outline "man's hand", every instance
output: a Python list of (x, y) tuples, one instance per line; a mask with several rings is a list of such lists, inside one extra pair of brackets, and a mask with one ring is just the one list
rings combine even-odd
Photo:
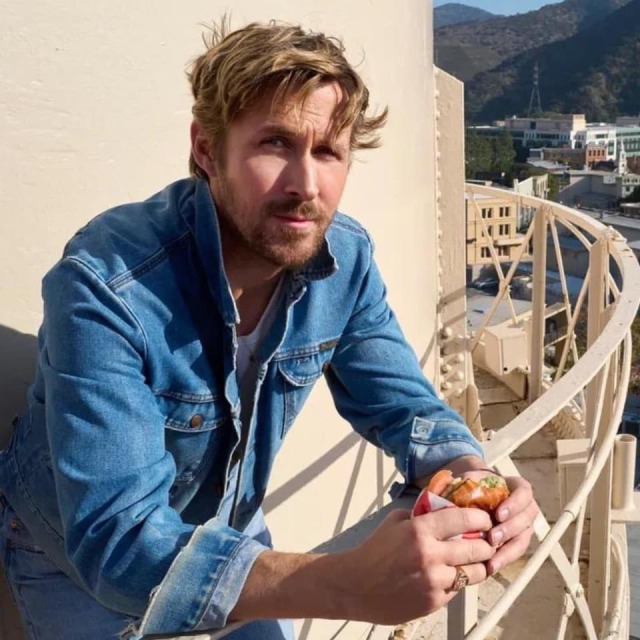
[[(522, 477), (515, 476), (505, 478), (509, 487), (511, 494), (500, 506), (495, 513), (496, 524), (488, 534), (488, 541), (499, 550), (492, 559), (487, 562), (488, 575), (493, 575), (506, 566), (517, 560), (524, 555), (530, 543), (533, 532), (533, 523), (539, 511), (538, 506), (535, 501), (530, 483)], [(492, 473), (486, 469), (487, 463), (483, 460), (475, 456), (465, 456), (452, 461), (444, 467), (450, 469), (456, 477), (467, 477), (478, 480)], [(425, 487), (428, 479), (422, 479), (418, 484)]]
[[(489, 531), (488, 540), (498, 550), (494, 557), (487, 562), (487, 569), (488, 575), (493, 575), (506, 566), (521, 558), (528, 548), (533, 534), (533, 523), (539, 511), (538, 506), (534, 499), (532, 487), (528, 481), (519, 476), (505, 477), (511, 494), (500, 506), (496, 511), (495, 518), (498, 524)], [(488, 471), (474, 471), (463, 472), (462, 476), (478, 480), (490, 474)]]
[(458, 566), (462, 567), (469, 577), (469, 584), (477, 584), (487, 577), (485, 563), (495, 555), (495, 548), (482, 539), (449, 541), (456, 535), (472, 531), (488, 531), (491, 527), (490, 517), (485, 512), (474, 509), (447, 509), (410, 519), (409, 511), (393, 511), (372, 535), (356, 549), (346, 554), (345, 563), (347, 581), (345, 597), (349, 603), (346, 617), (382, 624), (397, 624), (426, 615), (440, 608), (457, 594), (452, 589)]
[(397, 510), (392, 512), (368, 539), (350, 551), (330, 554), (291, 554), (268, 551), (259, 556), (250, 572), (239, 600), (229, 620), (249, 620), (261, 618), (322, 618), (356, 620), (380, 624), (399, 624), (429, 614), (447, 603), (456, 593), (452, 588), (457, 573), (456, 566), (461, 566), (469, 577), (469, 584), (477, 584), (486, 578), (486, 563), (497, 553), (495, 548), (483, 539), (450, 541), (451, 537), (471, 531), (489, 531), (492, 525), (489, 515), (478, 509), (448, 509), (410, 519), (409, 511)]

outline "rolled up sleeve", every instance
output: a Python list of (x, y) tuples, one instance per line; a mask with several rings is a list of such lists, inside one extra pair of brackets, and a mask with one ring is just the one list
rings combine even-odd
[[(154, 592), (149, 606), (137, 632), (141, 635), (161, 634), (174, 627), (178, 619), (184, 621), (185, 627), (175, 631), (218, 629), (226, 625), (229, 613), (235, 605), (253, 564), (265, 547), (254, 540), (225, 527), (216, 526), (213, 522), (208, 525), (197, 527), (189, 543), (179, 552), (161, 584)], [(203, 568), (194, 574), (194, 568)]]

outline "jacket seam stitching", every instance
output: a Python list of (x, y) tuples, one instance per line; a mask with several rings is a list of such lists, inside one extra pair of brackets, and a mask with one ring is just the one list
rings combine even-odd
[[(273, 363), (301, 356), (309, 356), (329, 351), (334, 348), (339, 344), (340, 336), (339, 337), (326, 340), (324, 340), (315, 345), (307, 347), (299, 347), (287, 350), (286, 352), (282, 352), (274, 356), (272, 359)], [(323, 349), (319, 348), (325, 345), (332, 345)]]
[(110, 280), (106, 281), (106, 285), (115, 292), (116, 291), (133, 280), (147, 273), (166, 260), (169, 254), (174, 250), (183, 246), (190, 235), (190, 231), (186, 231), (177, 238), (166, 245), (162, 246), (159, 250), (140, 264), (124, 273), (114, 277)]
[[(350, 232), (355, 235), (362, 236), (369, 239), (369, 235), (367, 231), (361, 226), (354, 223), (349, 224), (345, 221), (341, 219), (333, 218), (332, 226), (338, 227), (342, 229)], [(346, 214), (341, 214), (344, 216), (350, 221)]]
[(142, 337), (143, 349), (143, 353), (142, 355), (145, 362), (148, 358), (148, 337), (141, 323), (131, 308), (100, 276), (93, 267), (77, 257), (73, 256), (67, 257), (67, 259), (78, 264), (92, 274), (99, 282), (103, 284), (127, 313), (133, 321), (140, 332)]

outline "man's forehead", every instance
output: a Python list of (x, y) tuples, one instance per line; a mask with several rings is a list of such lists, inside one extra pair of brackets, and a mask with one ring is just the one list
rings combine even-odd
[(294, 131), (301, 131), (311, 124), (314, 128), (327, 135), (342, 137), (343, 133), (347, 134), (348, 129), (338, 132), (334, 131), (338, 125), (339, 117), (342, 106), (342, 91), (337, 83), (326, 83), (306, 93), (301, 91), (284, 95), (279, 99), (276, 92), (272, 92), (256, 103), (255, 107), (249, 111), (248, 115), (252, 114), (262, 121), (260, 127), (267, 129), (285, 128)]

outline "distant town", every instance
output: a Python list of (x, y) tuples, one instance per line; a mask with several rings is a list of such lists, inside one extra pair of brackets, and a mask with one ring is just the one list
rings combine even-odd
[[(588, 123), (583, 114), (545, 114), (534, 117), (510, 117), (489, 125), (469, 126), (467, 130), (467, 178), (499, 184), (523, 192), (522, 176), (548, 176), (528, 188), (529, 195), (548, 198), (606, 220), (606, 224), (614, 227), (626, 238), (636, 255), (640, 255), (640, 116), (620, 116), (615, 123)], [(484, 165), (468, 155), (486, 145)], [(510, 157), (505, 158), (504, 143), (507, 139), (512, 149)], [(557, 185), (554, 190), (549, 186), (553, 183)], [(518, 221), (517, 227), (522, 227), (522, 221)], [(495, 142), (502, 139), (502, 146)]]

